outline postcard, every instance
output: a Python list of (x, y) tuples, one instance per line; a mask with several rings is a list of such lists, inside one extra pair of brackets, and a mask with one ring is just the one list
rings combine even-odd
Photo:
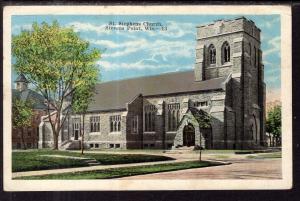
[(4, 191), (144, 190), (171, 190), (292, 189), (292, 157), (291, 18), (291, 8), (287, 6), (178, 6), (128, 6), (5, 6), (4, 11), (4, 52), (3, 59), (4, 112), (4, 153)]

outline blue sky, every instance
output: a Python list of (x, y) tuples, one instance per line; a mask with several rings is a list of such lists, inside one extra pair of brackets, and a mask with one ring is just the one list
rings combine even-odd
[[(12, 16), (12, 34), (18, 34), (23, 29), (30, 29), (33, 22), (40, 23), (44, 21), (50, 23), (54, 20), (58, 21), (61, 26), (73, 26), (74, 30), (80, 34), (81, 38), (89, 41), (92, 46), (98, 48), (103, 51), (102, 58), (97, 62), (101, 71), (101, 81), (108, 81), (142, 76), (159, 74), (167, 72), (184, 71), (193, 69), (195, 60), (196, 30), (196, 25), (211, 23), (215, 20), (220, 19), (232, 19), (240, 16), (232, 15), (125, 15), (121, 16), (111, 15), (46, 15), (33, 16), (28, 15), (24, 16)], [(263, 62), (265, 66), (265, 81), (267, 86), (267, 90), (280, 90), (280, 64), (281, 60), (280, 55), (280, 42), (281, 38), (280, 29), (280, 15), (250, 15), (245, 17), (252, 20), (261, 30), (261, 48), (263, 52)], [(160, 22), (163, 26), (167, 26), (167, 31), (106, 31), (105, 27), (110, 21), (119, 22)], [(14, 80), (16, 75), (14, 73), (11, 78)]]

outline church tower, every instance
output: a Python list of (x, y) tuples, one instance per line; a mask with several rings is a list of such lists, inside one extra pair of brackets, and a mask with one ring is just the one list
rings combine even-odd
[(231, 20), (218, 20), (211, 24), (200, 26), (197, 27), (197, 35), (196, 58), (194, 73), (196, 82), (222, 77), (227, 77), (224, 116), (224, 135), (222, 138), (225, 148), (248, 149), (257, 148), (265, 145), (265, 93), (264, 72), (264, 67), (262, 63), (262, 57), (260, 35), (261, 30), (257, 28), (253, 21), (241, 17)]
[(23, 91), (28, 89), (28, 83), (29, 83), (23, 74), (20, 74), (14, 82), (15, 82), (15, 88), (19, 91)]

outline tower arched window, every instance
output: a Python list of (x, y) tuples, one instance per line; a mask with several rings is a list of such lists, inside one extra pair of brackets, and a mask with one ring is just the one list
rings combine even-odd
[(230, 62), (230, 47), (228, 43), (229, 42), (224, 42), (223, 46), (222, 47), (222, 57), (223, 57), (222, 59), (223, 63)]
[(216, 64), (216, 50), (214, 46), (215, 45), (210, 45), (209, 48), (209, 64), (211, 65), (212, 64)]

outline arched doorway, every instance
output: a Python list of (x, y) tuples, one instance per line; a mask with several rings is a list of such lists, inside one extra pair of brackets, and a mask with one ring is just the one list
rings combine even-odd
[(189, 146), (187, 147), (194, 146), (195, 146), (195, 130), (193, 126), (194, 125), (189, 124), (185, 126), (183, 130), (183, 146)]

